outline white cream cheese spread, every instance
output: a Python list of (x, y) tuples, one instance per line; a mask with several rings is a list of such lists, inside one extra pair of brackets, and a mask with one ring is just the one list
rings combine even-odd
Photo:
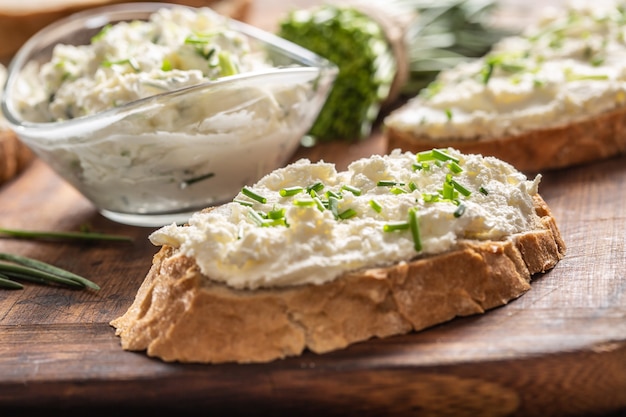
[(420, 137), (467, 140), (515, 135), (528, 130), (541, 129), (567, 124), (626, 105), (626, 25), (626, 9), (615, 4), (586, 3), (571, 5), (564, 11), (547, 14), (521, 35), (504, 38), (484, 57), (442, 72), (436, 80), (418, 95), (386, 118), (385, 125)]
[(531, 181), (510, 165), (496, 158), (462, 154), (452, 148), (414, 154), (397, 150), (388, 155), (371, 157), (353, 162), (346, 171), (338, 172), (332, 163), (313, 163), (304, 159), (270, 173), (253, 186), (244, 188), (234, 201), (193, 215), (186, 226), (168, 225), (150, 235), (152, 244), (177, 247), (180, 254), (193, 258), (204, 275), (236, 288), (253, 288), (325, 283), (347, 271), (385, 266), (411, 259), (423, 254), (436, 254), (452, 249), (461, 239), (498, 240), (533, 229), (539, 220), (533, 206), (533, 196), (537, 193), (540, 176)]
[(75, 45), (59, 44), (55, 46), (51, 60), (43, 65), (36, 76), (37, 81), (28, 95), (24, 95), (20, 109), (24, 119), (35, 122), (46, 122), (64, 120), (97, 113), (132, 101), (223, 77), (271, 67), (262, 57), (250, 52), (248, 40), (237, 31), (230, 29), (226, 19), (206, 8), (192, 9), (180, 7), (158, 9), (147, 21), (136, 20), (108, 25), (92, 38), (88, 45)]

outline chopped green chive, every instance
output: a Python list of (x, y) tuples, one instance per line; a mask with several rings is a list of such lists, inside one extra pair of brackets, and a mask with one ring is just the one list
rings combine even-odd
[(485, 188), (481, 186), (478, 191), (484, 195), (488, 195), (489, 193)]
[(393, 194), (397, 195), (402, 194), (406, 194), (407, 192), (407, 191), (400, 187), (396, 186), (392, 186), (389, 191)]
[(338, 207), (339, 203), (339, 199), (333, 196), (328, 197), (329, 207), (335, 218), (339, 218)]
[(452, 185), (458, 192), (467, 197), (471, 194), (471, 191), (466, 188), (454, 180), (452, 179), (451, 178), (450, 182)]
[(337, 199), (341, 199), (341, 195), (338, 194), (331, 190), (329, 190), (326, 192), (326, 196), (329, 200), (331, 197)]
[(462, 172), (464, 170), (454, 161), (450, 161), (448, 164), (448, 166), (451, 172), (455, 174), (458, 174)]
[(248, 213), (249, 217), (259, 226), (262, 226), (264, 222), (265, 219), (256, 211), (251, 209)]
[(372, 209), (378, 213), (381, 213), (382, 211), (382, 206), (376, 201), (372, 199), (372, 200), (369, 201), (369, 205), (373, 208)]
[(338, 215), (339, 218), (343, 220), (345, 220), (353, 217), (357, 215), (357, 213), (354, 209), (350, 208), (349, 208)]
[(340, 188), (343, 190), (345, 190), (350, 192), (356, 196), (360, 196), (362, 192), (361, 191), (361, 190), (357, 188), (350, 185), (344, 185)]
[(216, 175), (212, 172), (205, 174), (197, 177), (191, 178), (187, 180), (183, 180), (180, 185), (180, 188), (183, 189), (190, 185), (194, 184), (207, 179), (211, 178)]
[(315, 196), (314, 198), (313, 196), (313, 200), (316, 204), (318, 209), (323, 212), (326, 209), (323, 202), (322, 201), (319, 197)]
[(253, 203), (251, 202), (239, 199), (234, 199), (233, 202), (235, 202), (241, 205), (248, 207), (252, 207), (253, 205)]
[(377, 182), (377, 186), (387, 187), (398, 186), (404, 186), (404, 183), (399, 182), (391, 180), (382, 180)]
[(267, 199), (247, 187), (243, 187), (241, 191), (241, 193), (250, 198), (260, 203), (265, 204), (267, 201)]
[(454, 217), (456, 218), (460, 217), (464, 214), (466, 207), (465, 205), (461, 203), (457, 208), (454, 213)]
[(293, 203), (295, 206), (302, 207), (313, 207), (317, 205), (315, 201), (313, 199), (309, 199), (307, 200), (294, 200)]
[(423, 198), (425, 203), (430, 203), (439, 201), (439, 196), (436, 194), (429, 194), (426, 193), (422, 194), (422, 198)]
[(129, 65), (134, 71), (139, 72), (141, 69), (137, 62), (134, 58), (127, 58), (129, 59), (125, 59), (114, 61), (103, 61), (102, 65), (105, 67), (111, 67), (115, 65)]
[(268, 212), (268, 215), (267, 215), (269, 219), (279, 219), (284, 217), (285, 213), (285, 208), (276, 208), (278, 209), (274, 209)]
[(447, 181), (445, 181), (443, 185), (443, 188), (441, 193), (443, 198), (449, 200), (453, 200), (454, 198), (454, 187), (451, 182)]
[(410, 226), (408, 222), (393, 222), (383, 225), (383, 231), (388, 232), (407, 230), (411, 227)]
[(218, 54), (218, 58), (220, 70), (222, 76), (227, 76), (234, 75), (239, 73), (237, 66), (232, 57), (227, 51), (221, 50)]
[(312, 186), (307, 187), (307, 193), (309, 193), (312, 191), (316, 193), (318, 193), (324, 189), (324, 184), (321, 182), (317, 182), (311, 185)]
[(288, 187), (280, 189), (279, 192), (280, 196), (284, 197), (293, 196), (304, 191), (304, 188), (297, 186), (293, 186), (295, 187)]
[(408, 221), (413, 239), (414, 243), (414, 247), (417, 252), (421, 252), (422, 248), (420, 233), (419, 226), (419, 220), (417, 214), (417, 208), (413, 208), (409, 210), (409, 219)]

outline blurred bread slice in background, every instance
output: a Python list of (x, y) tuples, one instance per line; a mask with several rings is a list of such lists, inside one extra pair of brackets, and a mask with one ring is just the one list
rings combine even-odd
[[(121, 0), (0, 0), (0, 62), (7, 64), (23, 43), (35, 33), (52, 22), (71, 14), (85, 9), (115, 4), (132, 2)], [(172, 1), (163, 1), (163, 3), (181, 4), (196, 7), (210, 7), (222, 14), (238, 20), (246, 20), (251, 0), (176, 0)]]
[[(20, 172), (34, 159), (34, 155), (27, 146), (20, 142), (14, 132), (8, 126), (1, 112), (0, 115), (0, 185), (17, 175)], [(6, 77), (6, 67), (0, 64), (0, 87), (4, 84)]]

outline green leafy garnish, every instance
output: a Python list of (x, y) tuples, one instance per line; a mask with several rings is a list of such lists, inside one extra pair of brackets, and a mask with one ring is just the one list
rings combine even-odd
[(267, 202), (267, 198), (264, 197), (247, 187), (243, 187), (241, 191), (241, 193), (250, 198), (260, 203), (264, 204)]

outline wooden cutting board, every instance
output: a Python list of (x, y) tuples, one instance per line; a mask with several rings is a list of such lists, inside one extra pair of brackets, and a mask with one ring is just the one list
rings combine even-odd
[[(318, 356), (308, 352), (300, 357), (259, 365), (187, 365), (162, 362), (139, 353), (123, 351), (108, 321), (122, 314), (129, 306), (157, 251), (146, 238), (153, 229), (118, 225), (101, 217), (91, 205), (38, 160), (17, 179), (0, 188), (0, 224), (5, 227), (52, 230), (77, 230), (86, 223), (98, 231), (133, 236), (133, 244), (75, 244), (0, 239), (0, 251), (16, 253), (48, 261), (91, 278), (103, 287), (98, 293), (30, 285), (19, 291), (0, 290), (0, 409), (21, 412), (41, 409), (76, 412), (139, 407), (143, 410), (202, 410), (235, 413), (241, 411), (296, 415), (439, 415), (552, 416), (604, 414), (626, 408), (626, 156), (586, 166), (545, 173), (539, 190), (552, 209), (568, 246), (567, 257), (552, 271), (535, 279), (530, 291), (517, 300), (484, 315), (457, 319), (419, 333), (361, 343), (338, 352)], [(341, 168), (355, 158), (385, 151), (384, 138), (377, 136), (358, 145), (335, 144), (299, 151), (298, 155), (335, 162)]]
[[(535, 277), (531, 290), (516, 301), (480, 316), (460, 318), (418, 333), (360, 343), (341, 351), (319, 356), (308, 352), (301, 356), (267, 364), (206, 366), (165, 363), (138, 352), (124, 352), (108, 321), (126, 312), (158, 249), (146, 239), (154, 229), (119, 225), (100, 216), (88, 202), (38, 160), (12, 182), (0, 186), (0, 227), (74, 232), (87, 224), (95, 231), (128, 235), (135, 240), (129, 244), (86, 244), (24, 241), (0, 238), (0, 251), (35, 257), (86, 276), (102, 286), (99, 292), (77, 291), (29, 284), (21, 291), (0, 290), (0, 413), (4, 416), (37, 415), (85, 415), (133, 412), (167, 412), (221, 415), (248, 415), (347, 416), (351, 415), (420, 416), (552, 416), (625, 415), (626, 404), (626, 156), (586, 166), (545, 173), (539, 190), (553, 211), (568, 247), (567, 257), (546, 275)], [(332, 144), (300, 150), (296, 156), (335, 162), (341, 170), (352, 160), (386, 150), (384, 137), (376, 135), (359, 144)], [(253, 21), (270, 30), (276, 12), (289, 6), (282, 2), (266, 0)], [(301, 6), (311, 1), (301, 0), (295, 4)]]

